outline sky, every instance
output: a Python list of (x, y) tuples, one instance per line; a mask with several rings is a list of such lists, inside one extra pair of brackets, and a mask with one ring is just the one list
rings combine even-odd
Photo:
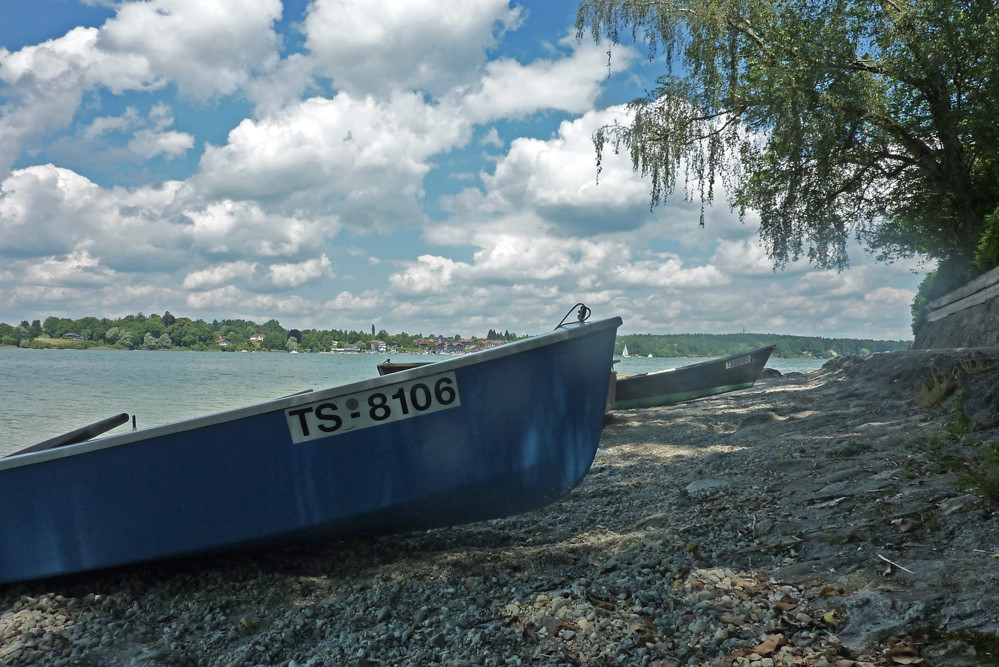
[(530, 334), (552, 330), (576, 302), (586, 303), (595, 318), (622, 316), (621, 333), (757, 333), (910, 340), (910, 303), (928, 267), (913, 261), (885, 265), (854, 246), (848, 271), (820, 271), (803, 261), (776, 272), (759, 239), (758, 219), (750, 212), (741, 222), (719, 193), (700, 228), (701, 202), (685, 201), (683, 183), (664, 204), (651, 209), (650, 184), (634, 172), (626, 156), (608, 156), (598, 181), (592, 135), (602, 125), (628, 119), (626, 104), (647, 90), (665, 67), (632, 45), (610, 46), (574, 36), (576, 0), (146, 0), (0, 0), (0, 322), (163, 313), (195, 319), (279, 320), (284, 327), (482, 336), (490, 329)]

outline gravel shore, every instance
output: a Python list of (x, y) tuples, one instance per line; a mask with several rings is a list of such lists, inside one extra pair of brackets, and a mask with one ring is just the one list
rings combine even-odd
[(938, 435), (955, 419), (955, 396), (931, 402), (925, 392), (946, 382), (963, 388), (963, 410), (978, 429), (949, 448), (999, 442), (998, 349), (890, 353), (833, 360), (817, 371), (761, 379), (753, 389), (680, 405), (610, 413), (593, 468), (578, 488), (545, 510), (494, 521), (400, 536), (189, 559), (0, 587), (0, 665), (93, 666), (120, 665), (449, 665), (950, 665), (999, 664), (999, 522), (982, 500), (939, 465)]

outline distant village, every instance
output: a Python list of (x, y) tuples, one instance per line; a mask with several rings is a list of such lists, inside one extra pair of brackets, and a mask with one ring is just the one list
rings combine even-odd
[[(339, 341), (332, 340), (328, 349), (309, 350), (321, 353), (391, 353), (414, 352), (428, 354), (458, 354), (469, 353), (502, 345), (509, 341), (502, 339), (451, 339), (441, 336), (431, 338), (422, 338), (412, 341), (412, 345), (403, 350), (392, 340), (371, 339), (367, 344), (348, 343), (341, 346)], [(258, 332), (251, 335), (248, 340), (255, 345), (263, 345), (266, 335)], [(228, 348), (231, 344), (227, 338), (219, 336), (216, 342), (220, 348)], [(290, 335), (289, 340), (295, 338)]]

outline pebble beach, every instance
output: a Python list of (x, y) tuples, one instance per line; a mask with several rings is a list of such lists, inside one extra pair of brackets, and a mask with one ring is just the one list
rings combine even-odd
[(679, 405), (609, 413), (595, 462), (583, 482), (562, 499), (541, 511), (476, 524), (374, 539), (259, 550), (159, 563), (0, 587), (0, 665), (92, 666), (383, 665), (754, 665), (997, 665), (999, 609), (993, 596), (999, 582), (999, 523), (984, 499), (934, 462), (931, 444), (953, 415), (953, 398), (928, 405), (925, 387), (946, 377), (963, 389), (963, 408), (976, 423), (975, 446), (999, 442), (999, 409), (994, 395), (999, 349), (891, 353), (835, 359), (816, 371), (761, 378), (754, 388)]

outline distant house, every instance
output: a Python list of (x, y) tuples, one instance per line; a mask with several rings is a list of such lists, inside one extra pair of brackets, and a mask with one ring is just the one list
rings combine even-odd
[(265, 340), (265, 335), (261, 333), (254, 333), (249, 338), (250, 342), (255, 343), (261, 343)]
[(428, 351), (434, 351), (439, 353), (446, 352), (451, 341), (441, 336), (434, 338), (425, 338), (417, 341), (417, 345), (421, 350)]
[(216, 343), (218, 346), (222, 347), (226, 347), (230, 345), (230, 342), (225, 338), (221, 336), (218, 336)]
[(369, 350), (374, 351), (381, 353), (386, 352), (387, 348), (387, 344), (383, 341), (376, 339), (370, 341), (369, 346)]
[(77, 340), (81, 341), (84, 340), (83, 336), (77, 333), (66, 333), (61, 336), (61, 338), (71, 340)]

